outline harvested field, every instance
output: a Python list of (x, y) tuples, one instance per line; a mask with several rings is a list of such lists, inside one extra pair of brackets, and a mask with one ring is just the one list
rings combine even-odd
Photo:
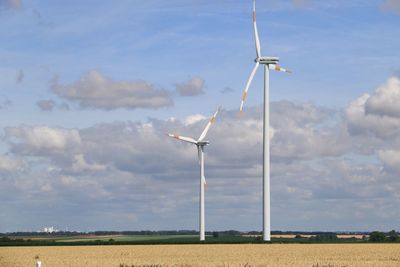
[(382, 266), (389, 267), (400, 266), (400, 244), (254, 244), (244, 245), (160, 245), (108, 246), (30, 247), (0, 247), (0, 267), (17, 267), (34, 266), (36, 254), (40, 257), (43, 267), (92, 267), (103, 266), (107, 267), (156, 266), (227, 266), (295, 266), (300, 267), (305, 266), (309, 267), (316, 266), (337, 267), (352, 266), (356, 267), (373, 266)]

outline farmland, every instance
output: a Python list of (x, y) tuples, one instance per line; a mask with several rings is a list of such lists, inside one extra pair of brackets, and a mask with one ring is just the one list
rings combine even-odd
[[(260, 244), (265, 243), (260, 236), (234, 235), (226, 235), (215, 237), (211, 236), (207, 236), (206, 241), (200, 242), (198, 235), (77, 235), (75, 236), (19, 236), (18, 238), (12, 237), (2, 237), (0, 240), (0, 247), (5, 246), (85, 246), (89, 245), (93, 246), (102, 245), (172, 245), (184, 244), (186, 245), (193, 244)], [(268, 243), (278, 244), (288, 243), (368, 243), (368, 240), (348, 236), (335, 239), (326, 239), (318, 240), (314, 238), (316, 236), (306, 236), (299, 238), (295, 238), (291, 236), (272, 236), (272, 241)]]
[(39, 256), (44, 267), (49, 266), (55, 267), (62, 266), (86, 267), (103, 266), (111, 267), (132, 266), (226, 266), (305, 266), (309, 267), (316, 266), (338, 267), (349, 266), (400, 266), (400, 244), (244, 244), (226, 245), (159, 245), (145, 246), (141, 245), (127, 246), (61, 246), (47, 247), (43, 246), (37, 247), (0, 247), (0, 267), (34, 266), (35, 256)]

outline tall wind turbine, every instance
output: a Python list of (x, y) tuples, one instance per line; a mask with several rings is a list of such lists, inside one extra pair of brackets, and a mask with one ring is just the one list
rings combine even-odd
[(242, 99), (240, 107), (241, 112), (243, 109), (243, 105), (247, 95), (250, 86), (256, 72), (260, 64), (264, 64), (264, 114), (263, 137), (263, 241), (270, 241), (271, 239), (270, 233), (271, 229), (270, 224), (270, 150), (269, 127), (269, 69), (290, 73), (291, 72), (278, 66), (279, 58), (277, 57), (265, 57), (261, 56), (261, 51), (256, 19), (255, 0), (253, 0), (253, 20), (255, 40), (256, 52), (255, 65), (251, 73), (242, 96)]
[(168, 136), (175, 138), (175, 139), (190, 143), (197, 146), (199, 163), (200, 165), (200, 192), (199, 196), (200, 200), (199, 211), (199, 225), (200, 241), (205, 241), (205, 214), (204, 191), (204, 187), (206, 183), (204, 172), (204, 147), (210, 144), (210, 142), (204, 140), (209, 130), (211, 125), (215, 122), (215, 119), (219, 111), (219, 107), (207, 124), (197, 141), (193, 138), (181, 136), (176, 134), (168, 134)]

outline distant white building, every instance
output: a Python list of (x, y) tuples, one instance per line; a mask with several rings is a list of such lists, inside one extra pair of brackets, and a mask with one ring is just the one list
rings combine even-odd
[(54, 233), (59, 231), (52, 226), (50, 227), (45, 227), (43, 230), (43, 232), (48, 233)]

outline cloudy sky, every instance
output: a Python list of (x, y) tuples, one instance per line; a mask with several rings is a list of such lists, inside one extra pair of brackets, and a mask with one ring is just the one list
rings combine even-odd
[[(198, 229), (198, 168), (196, 148), (168, 139), (164, 133), (171, 132), (197, 138), (210, 116), (220, 104), (223, 108), (208, 136), (211, 144), (206, 150), (206, 230), (261, 230), (262, 120), (262, 74), (258, 73), (251, 88), (242, 114), (238, 113), (241, 95), (255, 58), (250, 0), (222, 0), (76, 1), (0, 0), (0, 232), (38, 230), (46, 226), (75, 230), (129, 230)], [(264, 56), (280, 56), (280, 65), (293, 71), (291, 75), (273, 72), (271, 79), (271, 142), (272, 230), (399, 230), (400, 216), (400, 0), (326, 0), (258, 0), (258, 23)]]

